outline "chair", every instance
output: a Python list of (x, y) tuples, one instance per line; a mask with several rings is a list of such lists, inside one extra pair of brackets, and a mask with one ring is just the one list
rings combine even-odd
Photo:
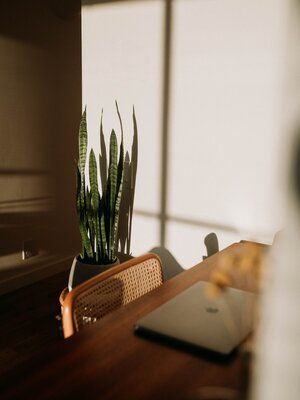
[(163, 275), (161, 263), (159, 257), (155, 254), (150, 253), (145, 255), (131, 259), (104, 272), (75, 287), (71, 292), (67, 293), (63, 290), (60, 300), (62, 307), (62, 319), (63, 333), (65, 338), (69, 337), (87, 325), (91, 324), (102, 318), (109, 313), (125, 305), (158, 287), (163, 283)]

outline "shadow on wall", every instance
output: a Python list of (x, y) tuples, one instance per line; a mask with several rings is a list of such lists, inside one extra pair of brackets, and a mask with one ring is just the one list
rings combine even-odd
[(154, 253), (158, 255), (160, 259), (162, 264), (163, 274), (164, 280), (166, 280), (170, 279), (175, 276), (184, 271), (184, 269), (169, 250), (162, 246), (158, 247), (155, 247), (150, 250), (151, 253)]
[[(179, 263), (170, 251), (162, 246), (159, 247), (154, 247), (149, 251), (156, 254), (160, 257), (162, 264), (164, 279), (167, 280), (177, 275), (185, 270)], [(203, 256), (203, 260), (213, 255), (219, 251), (219, 246), (218, 239), (216, 234), (212, 232), (207, 235), (204, 240), (205, 245), (207, 250), (207, 255)]]
[(127, 150), (125, 157), (124, 169), (123, 184), (123, 192), (120, 207), (120, 219), (118, 237), (118, 243), (120, 243), (120, 252), (129, 256), (131, 253), (131, 243), (132, 221), (135, 191), (137, 170), (138, 154), (138, 138), (137, 127), (136, 123), (135, 118), (133, 118), (134, 128), (134, 134), (131, 152), (131, 161)]

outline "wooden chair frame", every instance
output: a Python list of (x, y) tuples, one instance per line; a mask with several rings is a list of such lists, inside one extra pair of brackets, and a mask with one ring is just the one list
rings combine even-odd
[(129, 268), (142, 263), (148, 260), (152, 259), (156, 259), (159, 263), (161, 274), (161, 279), (163, 283), (163, 272), (160, 258), (156, 254), (152, 253), (148, 253), (146, 254), (132, 259), (128, 261), (111, 268), (79, 285), (66, 295), (63, 300), (62, 296), (64, 292), (63, 290), (60, 300), (62, 307), (62, 322), (64, 337), (66, 338), (72, 335), (76, 332), (76, 324), (74, 316), (74, 310), (75, 302), (79, 295), (91, 288), (95, 285)]

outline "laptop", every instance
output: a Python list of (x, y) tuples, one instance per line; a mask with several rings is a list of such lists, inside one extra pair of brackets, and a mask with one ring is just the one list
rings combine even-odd
[(227, 288), (220, 296), (213, 298), (209, 297), (207, 287), (210, 284), (206, 282), (198, 282), (154, 310), (144, 317), (137, 321), (135, 328), (136, 333), (156, 335), (164, 338), (170, 339), (225, 355), (230, 354), (249, 334), (252, 330), (253, 326), (254, 308), (255, 295), (252, 293), (232, 288)]

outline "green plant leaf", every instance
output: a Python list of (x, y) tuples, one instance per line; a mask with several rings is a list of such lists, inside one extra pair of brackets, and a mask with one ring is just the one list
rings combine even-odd
[(126, 152), (124, 160), (123, 175), (122, 192), (120, 208), (119, 214), (118, 237), (118, 242), (120, 246), (120, 252), (124, 254), (126, 253), (126, 243), (128, 243), (129, 222), (129, 218), (131, 199), (131, 177), (130, 160), (128, 150)]
[(112, 239), (111, 254), (111, 258), (113, 262), (117, 258), (115, 254), (117, 250), (118, 227), (119, 219), (120, 206), (122, 193), (123, 173), (122, 176), (119, 190), (115, 205), (114, 213), (113, 232)]
[[(129, 235), (128, 227), (132, 225), (128, 220), (132, 215), (133, 198), (126, 202), (122, 203), (122, 194), (124, 190), (124, 166), (125, 160), (124, 153), (124, 134), (122, 121), (117, 102), (116, 107), (121, 129), (121, 139), (119, 149), (116, 133), (112, 130), (109, 143), (109, 161), (107, 157), (106, 146), (103, 131), (103, 113), (101, 114), (100, 131), (100, 142), (99, 167), (101, 187), (101, 194), (99, 190), (97, 160), (93, 150), (90, 151), (88, 163), (89, 173), (89, 187), (86, 183), (85, 173), (88, 141), (86, 115), (86, 107), (82, 116), (79, 131), (79, 156), (77, 168), (77, 189), (76, 206), (79, 219), (79, 225), (82, 241), (82, 256), (87, 262), (102, 263), (110, 263), (115, 261), (118, 248), (118, 238), (120, 218), (120, 209), (123, 205), (124, 211), (127, 206), (125, 237)], [(134, 195), (137, 159), (137, 127), (134, 110), (133, 111), (134, 134), (131, 163), (127, 152), (126, 165), (126, 180), (125, 185), (127, 194)], [(121, 245), (124, 251), (125, 242)]]
[(108, 258), (107, 245), (108, 245), (106, 236), (105, 223), (105, 218), (103, 213), (100, 218), (100, 225), (101, 241), (102, 255), (104, 260), (107, 260)]
[[(79, 228), (82, 240), (83, 248), (83, 250), (87, 253), (88, 257), (93, 258), (93, 251), (86, 227), (85, 223), (81, 220), (79, 224)], [(83, 260), (85, 257), (85, 256), (83, 253), (82, 256)]]
[(107, 196), (108, 200), (107, 205), (107, 212), (106, 223), (108, 223), (108, 229), (106, 229), (108, 240), (108, 254), (110, 255), (111, 253), (113, 237), (113, 229), (114, 211), (117, 192), (118, 170), (118, 151), (117, 138), (113, 129), (112, 131), (110, 141), (110, 155), (109, 166), (108, 179)]
[(77, 185), (76, 198), (76, 205), (77, 213), (79, 216), (82, 210), (81, 199), (81, 176), (80, 171), (78, 165), (77, 167), (77, 172), (76, 181)]
[(82, 179), (84, 177), (85, 173), (86, 158), (88, 141), (87, 130), (86, 109), (86, 107), (85, 106), (85, 109), (82, 115), (82, 116), (79, 129), (79, 154), (78, 165)]
[(97, 213), (99, 210), (99, 197), (98, 182), (97, 165), (95, 155), (93, 149), (90, 151), (89, 164), (89, 173), (91, 192), (91, 206), (94, 213)]
[(105, 193), (107, 184), (107, 154), (105, 141), (104, 137), (103, 126), (103, 109), (101, 113), (100, 128), (100, 146), (101, 154), (99, 154), (99, 162), (100, 174), (102, 190), (102, 197), (105, 197)]
[(129, 225), (127, 245), (127, 254), (129, 255), (130, 254), (131, 242), (132, 224), (132, 220), (134, 201), (136, 181), (137, 170), (138, 160), (138, 130), (136, 118), (135, 113), (135, 109), (133, 106), (133, 123), (134, 133), (132, 146), (131, 153), (130, 174), (131, 172), (131, 192), (130, 196), (129, 219)]
[(117, 101), (114, 103), (116, 104), (116, 108), (120, 124), (121, 132), (121, 137), (120, 152), (118, 166), (118, 171), (117, 188), (117, 192), (119, 192), (119, 190), (123, 175), (124, 161), (124, 154), (123, 131), (123, 126), (121, 117), (118, 106)]
[(118, 171), (117, 167), (118, 149), (117, 138), (115, 133), (113, 129), (111, 134), (110, 141), (110, 162), (109, 166), (110, 190), (109, 196), (110, 200), (110, 210), (113, 210), (117, 192), (117, 179)]

